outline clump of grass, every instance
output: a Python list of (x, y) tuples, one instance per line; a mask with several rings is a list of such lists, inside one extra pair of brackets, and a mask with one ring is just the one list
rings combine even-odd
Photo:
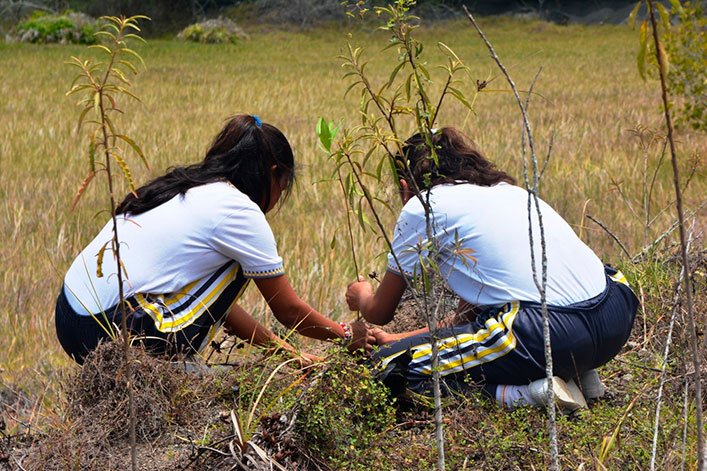
[(208, 20), (190, 25), (185, 28), (178, 34), (177, 38), (181, 40), (209, 44), (217, 44), (230, 43), (234, 44), (250, 38), (235, 22), (227, 18), (217, 18)]
[(187, 373), (176, 364), (160, 360), (137, 348), (133, 348), (132, 357), (135, 364), (132, 375), (132, 385), (128, 386), (125, 369), (124, 353), (120, 342), (107, 341), (101, 344), (87, 358), (82, 368), (66, 381), (66, 392), (65, 419), (55, 432), (41, 439), (36, 446), (30, 462), (39, 466), (30, 469), (98, 469), (103, 461), (127, 445), (129, 427), (128, 400), (128, 387), (135, 390), (136, 428), (138, 440), (147, 443), (167, 433), (178, 425), (186, 425), (199, 414), (199, 399), (209, 391), (209, 378), (201, 379)]

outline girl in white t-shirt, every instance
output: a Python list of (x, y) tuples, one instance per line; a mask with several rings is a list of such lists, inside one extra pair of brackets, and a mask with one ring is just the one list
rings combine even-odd
[[(350, 309), (360, 310), (366, 320), (382, 326), (391, 321), (409, 279), (420, 276), (424, 259), (430, 257), (447, 287), (461, 299), (457, 310), (464, 322), (445, 322), (436, 335), (439, 348), (439, 371), (449, 389), (456, 389), (468, 382), (484, 385), (484, 390), (506, 407), (528, 404), (541, 405), (546, 397), (545, 364), (540, 293), (533, 278), (527, 191), (515, 185), (514, 179), (490, 163), (463, 134), (452, 128), (443, 128), (424, 139), (419, 133), (408, 140), (398, 161), (400, 190), (404, 206), (395, 227), (387, 271), (376, 293), (368, 282), (358, 281), (349, 285), (346, 296)], [(557, 400), (566, 411), (586, 405), (582, 392), (571, 379), (578, 379), (585, 396), (592, 398), (603, 395), (603, 387), (594, 369), (612, 359), (628, 339), (638, 304), (623, 275), (605, 267), (595, 254), (578, 237), (562, 217), (543, 201), (539, 201), (547, 256), (547, 279), (546, 298), (549, 314), (554, 372), (553, 384)], [(388, 378), (404, 379), (408, 388), (424, 393), (430, 391), (431, 367), (431, 336), (427, 329), (395, 335), (379, 329), (373, 332), (382, 348), (375, 354)], [(540, 229), (535, 208), (530, 211), (533, 228), (534, 261), (538, 278), (542, 272)], [(424, 205), (429, 205), (429, 227)], [(431, 157), (430, 146), (435, 149), (436, 157)], [(426, 248), (436, 246), (432, 256)]]
[[(184, 167), (176, 167), (125, 197), (116, 210), (127, 322), (131, 335), (139, 339), (149, 351), (159, 354), (193, 354), (203, 348), (221, 324), (234, 334), (257, 345), (281, 347), (294, 352), (293, 348), (259, 323), (236, 302), (252, 279), (278, 320), (286, 327), (309, 337), (325, 340), (341, 338), (353, 349), (366, 347), (375, 340), (363, 322), (340, 323), (330, 320), (298, 297), (285, 274), (273, 234), (265, 216), (291, 189), (295, 174), (293, 153), (285, 136), (274, 126), (261, 122), (257, 116), (239, 115), (230, 119), (215, 139), (202, 162)], [(116, 335), (122, 320), (116, 263), (111, 250), (113, 223), (109, 220), (99, 233), (76, 258), (66, 274), (57, 302), (55, 319), (58, 338), (65, 351), (80, 364), (102, 339)]]

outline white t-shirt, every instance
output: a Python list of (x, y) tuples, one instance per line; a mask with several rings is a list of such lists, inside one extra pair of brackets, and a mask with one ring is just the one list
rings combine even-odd
[[(464, 183), (439, 185), (432, 188), (430, 196), (434, 236), (440, 249), (437, 262), (442, 276), (457, 295), (468, 302), (480, 306), (493, 306), (516, 300), (540, 302), (539, 292), (533, 280), (528, 226), (528, 194), (525, 189), (504, 183), (489, 187)], [(587, 300), (603, 292), (606, 285), (603, 264), (590, 248), (581, 241), (563, 218), (544, 202), (540, 201), (547, 253), (547, 284), (546, 297), (548, 304), (562, 306)], [(388, 254), (388, 270), (400, 274), (401, 269), (407, 277), (420, 274), (420, 256), (426, 257), (427, 234), (424, 209), (418, 198), (413, 196), (404, 206), (396, 224), (392, 245), (401, 267), (396, 264), (392, 254)], [(541, 255), (540, 234), (534, 204), (530, 209), (533, 217), (535, 254), (537, 273), (541, 277)]]
[[(183, 196), (178, 195), (162, 205), (137, 215), (120, 215), (117, 220), (121, 259), (124, 267), (124, 291), (126, 298), (134, 296), (155, 320), (160, 331), (172, 331), (181, 329), (197, 318), (235, 278), (240, 267), (247, 278), (279, 276), (284, 273), (282, 260), (278, 253), (273, 233), (261, 209), (243, 193), (227, 182), (218, 182), (190, 188)], [(74, 261), (64, 279), (68, 301), (74, 310), (81, 315), (98, 314), (116, 305), (119, 300), (116, 263), (109, 245), (113, 234), (110, 220)], [(102, 266), (103, 276), (97, 277), (97, 254), (107, 242)], [(188, 304), (191, 309), (183, 309)]]

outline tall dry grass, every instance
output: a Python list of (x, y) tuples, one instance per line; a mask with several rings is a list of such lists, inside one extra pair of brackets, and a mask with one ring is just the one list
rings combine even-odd
[[(148, 66), (134, 87), (145, 106), (126, 103), (121, 128), (140, 143), (154, 169), (150, 173), (135, 168), (138, 182), (162, 173), (168, 166), (198, 161), (227, 116), (240, 112), (254, 113), (283, 130), (293, 145), (300, 168), (298, 185), (290, 200), (270, 219), (291, 280), (301, 296), (333, 317), (348, 317), (342, 290), (354, 275), (345, 232), (345, 208), (337, 183), (325, 181), (333, 170), (317, 147), (314, 126), (319, 115), (353, 124), (357, 118), (357, 98), (342, 96), (346, 86), (337, 56), (345, 48), (346, 33), (334, 28), (305, 33), (279, 32), (253, 34), (251, 41), (238, 46), (208, 46), (156, 40), (140, 50)], [(72, 99), (65, 97), (73, 72), (64, 62), (70, 55), (87, 54), (83, 48), (64, 46), (0, 45), (0, 352), (0, 372), (4, 380), (30, 387), (36, 376), (26, 372), (48, 370), (69, 363), (55, 338), (52, 309), (64, 272), (75, 255), (107, 219), (104, 191), (94, 186), (74, 213), (68, 209), (86, 170), (86, 151), (74, 132), (77, 112)], [(608, 263), (624, 256), (603, 230), (583, 217), (586, 212), (598, 218), (635, 253), (646, 241), (642, 220), (629, 209), (625, 199), (640, 201), (643, 154), (629, 130), (637, 125), (661, 127), (658, 86), (640, 81), (635, 65), (636, 35), (624, 26), (556, 26), (544, 23), (488, 20), (481, 23), (521, 89), (528, 87), (539, 67), (543, 68), (530, 111), (539, 145), (547, 145), (550, 133), (555, 131), (555, 142), (541, 196), (557, 208)], [(476, 113), (469, 115), (454, 104), (443, 109), (438, 123), (462, 127), (494, 161), (519, 177), (521, 122), (510, 93), (492, 91), (504, 88), (501, 78), (494, 79), (476, 101)], [(451, 22), (425, 28), (420, 32), (432, 65), (443, 60), (435, 43), (440, 40), (454, 49), (480, 81), (492, 78), (498, 73), (475, 34), (464, 22)], [(380, 53), (387, 39), (383, 34), (355, 31), (351, 40), (366, 47), (371, 57), (370, 74), (386, 81), (393, 53)], [(374, 234), (356, 232), (362, 270), (383, 270), (383, 244)], [(705, 152), (706, 136), (683, 131), (678, 138), (682, 157)], [(695, 208), (707, 192), (704, 174), (700, 170), (685, 195), (688, 207)], [(668, 204), (672, 199), (669, 169), (666, 164), (656, 183), (656, 200)], [(264, 303), (253, 288), (242, 303), (269, 321)], [(672, 222), (672, 212), (661, 215), (648, 237), (656, 236)], [(339, 243), (332, 250), (329, 243), (336, 234)], [(463, 89), (470, 93), (476, 84), (466, 83)], [(386, 215), (391, 228), (395, 214)], [(616, 183), (622, 187), (625, 198), (616, 189)]]

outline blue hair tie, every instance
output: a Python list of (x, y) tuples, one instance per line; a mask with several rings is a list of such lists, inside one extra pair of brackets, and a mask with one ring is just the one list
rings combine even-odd
[(254, 120), (256, 125), (260, 128), (262, 127), (262, 122), (260, 118), (256, 115), (252, 115), (252, 117)]

